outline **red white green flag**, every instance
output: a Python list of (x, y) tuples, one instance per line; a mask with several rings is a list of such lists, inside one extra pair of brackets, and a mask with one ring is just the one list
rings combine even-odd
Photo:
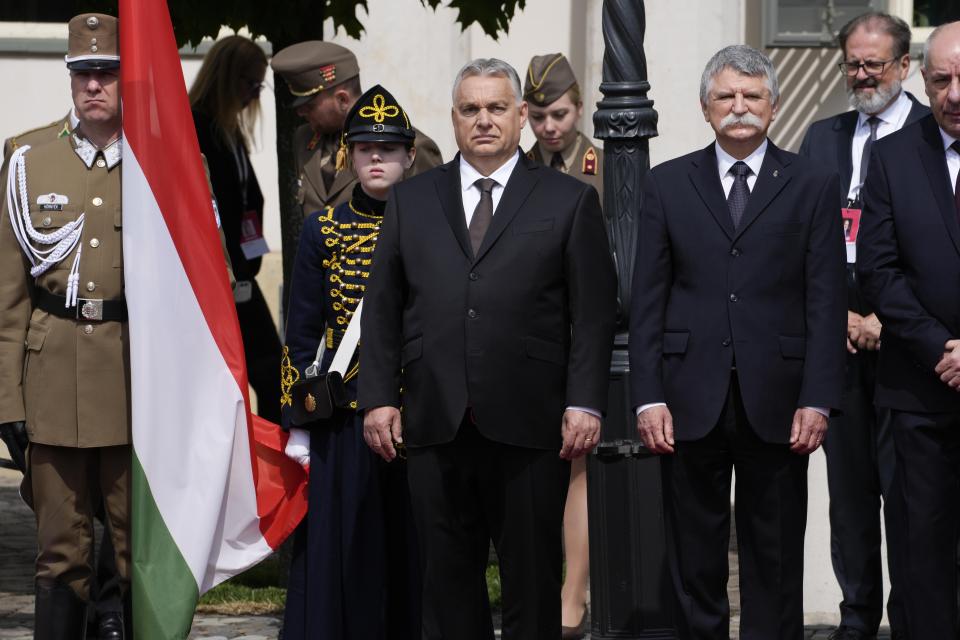
[(306, 477), (301, 467), (283, 455), (286, 437), (278, 427), (251, 414), (242, 341), (211, 200), (202, 164), (168, 9), (165, 0), (119, 0), (123, 125), (122, 198), (125, 293), (129, 311), (133, 456), (131, 509), (133, 610), (135, 637), (142, 640), (186, 638), (200, 594), (267, 557), (298, 524), (306, 510)]

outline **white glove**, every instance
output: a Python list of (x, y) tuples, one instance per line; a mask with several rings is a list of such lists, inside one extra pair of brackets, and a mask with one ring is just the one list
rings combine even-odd
[(284, 451), (285, 455), (293, 460), (305, 468), (309, 470), (310, 460), (310, 435), (309, 431), (303, 429), (291, 428), (289, 432), (289, 438)]

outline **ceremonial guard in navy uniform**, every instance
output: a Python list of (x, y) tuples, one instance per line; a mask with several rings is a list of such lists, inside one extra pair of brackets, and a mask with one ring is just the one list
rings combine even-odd
[(538, 141), (527, 151), (527, 158), (573, 176), (595, 188), (603, 201), (603, 186), (601, 154), (577, 128), (583, 113), (583, 106), (579, 84), (566, 57), (559, 53), (534, 56), (530, 61), (524, 81), (524, 98), (529, 106), (529, 122)]
[[(339, 640), (419, 639), (420, 584), (416, 542), (410, 517), (405, 462), (384, 463), (364, 444), (362, 418), (355, 409), (360, 354), (355, 352), (345, 372), (348, 406), (336, 411), (333, 419), (306, 431), (294, 427), (287, 453), (309, 467), (309, 512), (296, 534), (286, 605), (283, 636), (289, 640), (304, 638)], [(304, 223), (293, 273), (282, 365), (284, 426), (289, 428), (290, 386), (304, 375), (322, 341), (326, 344), (319, 371), (327, 371), (364, 293), (386, 205), (387, 191), (414, 162), (416, 134), (405, 111), (388, 91), (376, 85), (361, 96), (347, 116), (342, 157), (348, 153), (354, 174), (360, 175), (347, 202), (309, 214)]]
[(92, 576), (93, 500), (102, 495), (125, 605), (124, 622), (129, 625), (129, 498), (130, 458), (129, 361), (123, 281), (118, 23), (112, 16), (84, 13), (70, 20), (68, 65), (77, 126), (73, 132), (33, 146), (22, 144), (9, 157), (7, 190), (15, 197), (5, 198), (0, 218), (0, 423), (25, 422), (29, 440), (26, 486), (32, 496), (37, 525), (35, 638), (84, 638), (86, 609)]
[[(362, 93), (357, 59), (349, 49), (330, 42), (306, 41), (281, 49), (271, 60), (272, 69), (284, 79), (293, 98), (290, 106), (307, 122), (295, 131), (293, 144), (298, 175), (296, 197), (304, 216), (347, 202), (352, 196), (358, 178), (345, 166), (339, 150), (346, 117)], [(416, 129), (416, 159), (405, 177), (425, 171), (442, 163), (440, 151), (434, 141)]]

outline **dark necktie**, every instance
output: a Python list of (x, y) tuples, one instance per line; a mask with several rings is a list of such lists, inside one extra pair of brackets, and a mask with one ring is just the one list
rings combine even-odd
[(337, 146), (325, 145), (320, 149), (321, 157), (321, 163), (320, 172), (326, 191), (329, 192), (337, 173), (336, 166), (336, 154)]
[(738, 161), (730, 168), (729, 173), (733, 174), (734, 178), (734, 182), (727, 197), (728, 208), (729, 208), (734, 229), (738, 227), (747, 204), (750, 192), (747, 182), (747, 178), (751, 171), (750, 167), (742, 161)]
[(493, 187), (497, 184), (495, 180), (491, 178), (483, 178), (477, 180), (474, 184), (480, 189), (481, 195), (480, 199), (473, 213), (469, 226), (469, 233), (472, 247), (475, 257), (479, 249), (492, 219), (493, 213), (493, 204), (492, 193)]
[(552, 156), (550, 164), (551, 168), (559, 171), (563, 170), (565, 165), (561, 153), (555, 152)]
[(877, 137), (877, 130), (881, 120), (875, 116), (872, 116), (866, 120), (870, 128), (870, 134), (864, 145), (860, 163), (859, 181), (862, 188), (866, 176), (870, 155), (870, 150)]
[[(954, 187), (955, 207), (957, 211), (958, 218), (960, 218), (960, 174), (959, 172)], [(952, 142), (951, 148), (960, 155), (960, 140)]]

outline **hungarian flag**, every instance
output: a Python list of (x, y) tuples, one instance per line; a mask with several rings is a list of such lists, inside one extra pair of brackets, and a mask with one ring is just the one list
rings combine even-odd
[(165, 0), (120, 0), (119, 8), (123, 121), (122, 201), (125, 292), (129, 313), (133, 452), (131, 505), (133, 617), (137, 639), (185, 638), (200, 594), (267, 557), (298, 524), (306, 510), (306, 476), (301, 467), (283, 455), (286, 437), (277, 426), (251, 415), (242, 341), (211, 198), (202, 163), (169, 14)]

